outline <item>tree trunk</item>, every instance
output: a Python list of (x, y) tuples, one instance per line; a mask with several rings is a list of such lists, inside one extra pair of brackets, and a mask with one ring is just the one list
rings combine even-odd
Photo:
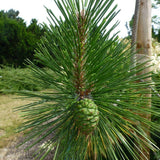
[[(132, 49), (132, 53), (136, 53), (136, 49), (137, 51), (136, 46), (135, 44), (137, 43), (137, 36), (138, 28), (139, 16), (140, 4), (140, 0), (136, 0), (135, 9), (133, 20), (132, 32), (131, 43)], [(134, 55), (131, 57), (131, 63), (134, 68), (136, 65), (136, 55), (132, 54)]]
[(139, 50), (139, 54), (143, 54), (147, 56), (151, 56), (151, 37), (152, 39), (151, 32), (151, 0), (140, 0), (140, 4), (139, 17), (138, 27), (137, 34), (137, 49)]
[(140, 0), (136, 0), (135, 10), (134, 15), (133, 21), (132, 36), (132, 48), (135, 50), (133, 50), (135, 53), (136, 49), (135, 44), (137, 41), (137, 35), (138, 29), (139, 15), (140, 4)]
[[(136, 48), (138, 52), (137, 56), (135, 57), (139, 58), (144, 57), (140, 62), (141, 63), (150, 58), (151, 54), (151, 37), (152, 39), (151, 30), (151, 0), (140, 0), (139, 11), (138, 23), (137, 34), (137, 43)], [(140, 160), (145, 160), (145, 159), (149, 160), (150, 158), (150, 150), (144, 145), (141, 153), (140, 154)], [(145, 95), (146, 97), (150, 98), (151, 96), (151, 90), (149, 87), (146, 89), (148, 93), (150, 93)], [(138, 74), (142, 74), (147, 73), (151, 71), (151, 68), (146, 68), (148, 69), (144, 69), (141, 73)], [(149, 114), (145, 115), (142, 115), (144, 118), (151, 119), (151, 115)], [(148, 105), (143, 107), (151, 107), (151, 100), (148, 100)], [(143, 81), (151, 81), (151, 78), (148, 78)], [(149, 138), (150, 134), (149, 131), (146, 131), (146, 133), (148, 136)], [(149, 65), (147, 62), (146, 67)], [(145, 126), (147, 129), (148, 130), (150, 129)]]

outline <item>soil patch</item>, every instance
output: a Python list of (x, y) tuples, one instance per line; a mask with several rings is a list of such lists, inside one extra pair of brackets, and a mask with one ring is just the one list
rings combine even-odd
[[(35, 153), (46, 140), (41, 142), (42, 143), (39, 143), (32, 147), (30, 150), (26, 151), (25, 150), (28, 146), (32, 144), (32, 142), (30, 141), (27, 142), (21, 146), (17, 148), (18, 144), (19, 144), (24, 141), (24, 137), (22, 136), (20, 137), (19, 137), (17, 141), (11, 143), (10, 146), (5, 148), (0, 151), (0, 160), (34, 160), (35, 156), (34, 155)], [(53, 159), (54, 153), (54, 151), (51, 151), (45, 159), (45, 160), (49, 160)]]

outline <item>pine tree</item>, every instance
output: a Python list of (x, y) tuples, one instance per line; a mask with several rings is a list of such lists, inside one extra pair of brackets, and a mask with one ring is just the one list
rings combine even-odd
[[(54, 0), (63, 16), (63, 18), (57, 18), (51, 10), (47, 9), (50, 19), (50, 24), (36, 51), (36, 60), (45, 67), (45, 69), (38, 67), (32, 62), (28, 61), (29, 67), (32, 71), (37, 83), (51, 84), (51, 89), (43, 92), (30, 92), (24, 91), (19, 94), (37, 99), (37, 102), (16, 108), (22, 112), (24, 117), (27, 119), (19, 131), (29, 130), (25, 142), (32, 140), (33, 144), (29, 148), (46, 139), (45, 146), (37, 154), (37, 158), (44, 159), (51, 150), (55, 151), (53, 159), (64, 160), (98, 160), (107, 159), (111, 160), (128, 159), (138, 160), (140, 152), (144, 146), (154, 151), (158, 149), (152, 140), (146, 133), (146, 129), (149, 129), (151, 133), (159, 130), (159, 125), (145, 118), (140, 114), (151, 114), (159, 117), (159, 109), (154, 106), (150, 108), (145, 108), (149, 100), (152, 99), (159, 105), (159, 102), (156, 96), (148, 97), (143, 96), (147, 93), (146, 88), (154, 84), (150, 81), (145, 81), (151, 77), (151, 73), (139, 74), (144, 68), (147, 61), (134, 66), (131, 61), (131, 57), (136, 53), (130, 53), (133, 51), (128, 45), (118, 39), (117, 34), (111, 34), (119, 23), (111, 24), (112, 21), (117, 14), (117, 6), (113, 6), (113, 0), (87, 0), (83, 1), (77, 0)], [(50, 72), (45, 71), (47, 67)]]

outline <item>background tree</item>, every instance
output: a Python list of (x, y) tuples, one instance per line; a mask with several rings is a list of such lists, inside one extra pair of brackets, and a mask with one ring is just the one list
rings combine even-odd
[[(138, 52), (138, 53), (136, 56), (136, 58), (142, 59), (137, 63), (142, 63), (145, 61), (150, 60), (151, 54), (151, 42), (152, 38), (151, 31), (151, 0), (145, 1), (147, 0), (140, 0), (139, 3), (139, 14), (136, 20), (137, 20), (137, 32), (134, 34), (137, 34), (135, 44), (136, 42), (136, 48)], [(150, 158), (150, 150), (143, 144), (141, 145), (144, 145), (143, 149), (139, 152), (140, 154), (139, 159), (141, 160), (145, 159), (145, 158), (149, 160)], [(151, 89), (148, 85), (148, 88), (146, 88), (146, 92), (148, 92), (148, 94), (144, 94), (144, 95), (146, 98), (147, 104), (144, 106), (142, 107), (151, 108), (151, 102), (150, 98), (152, 97), (151, 93)], [(146, 63), (146, 69), (142, 70), (138, 75), (140, 74), (144, 74), (149, 73), (152, 71), (150, 65), (151, 65), (150, 63)], [(145, 114), (146, 113), (142, 114), (141, 115), (141, 116), (149, 120), (151, 120), (151, 113)], [(152, 81), (151, 77), (144, 79), (144, 81)], [(146, 131), (145, 131), (149, 138), (150, 134), (150, 131), (146, 129)], [(148, 127), (149, 129), (149, 125), (144, 127)], [(138, 83), (139, 83), (142, 81), (140, 80)], [(143, 122), (142, 125), (144, 125)]]
[(36, 19), (32, 19), (29, 26), (27, 26), (27, 32), (30, 32), (36, 36), (36, 38), (38, 38), (42, 36), (44, 32), (44, 29), (42, 25), (38, 24), (38, 21)]
[(43, 27), (38, 24), (37, 20), (33, 19), (30, 25), (26, 27), (26, 24), (22, 18), (18, 17), (19, 13), (19, 11), (15, 11), (12, 9), (6, 12), (2, 11), (0, 13), (0, 49), (1, 47), (0, 54), (0, 64), (18, 66), (23, 66), (24, 60), (27, 58), (33, 59), (34, 51), (34, 49), (41, 36), (45, 33)]
[[(159, 15), (154, 15), (152, 18), (152, 37), (156, 39), (157, 39), (158, 42), (160, 42), (160, 26), (159, 28), (160, 24), (160, 19)], [(134, 15), (131, 20), (128, 22), (126, 22), (126, 25), (125, 25), (127, 29), (129, 38), (131, 37), (133, 28), (133, 23)], [(160, 5), (160, 1), (158, 0), (153, 0), (152, 3), (152, 8), (154, 9), (158, 9), (160, 8), (159, 3)]]
[(19, 11), (16, 11), (12, 9), (10, 9), (10, 10), (6, 12), (7, 17), (11, 19), (18, 19)]
[(0, 63), (3, 64), (7, 64), (22, 65), (22, 60), (25, 55), (26, 51), (25, 50), (27, 47), (25, 43), (25, 38), (26, 31), (25, 24), (21, 21), (22, 22), (18, 22), (14, 19), (11, 19), (7, 17), (5, 18), (1, 18), (0, 21), (0, 48), (1, 46), (0, 55), (1, 56)]

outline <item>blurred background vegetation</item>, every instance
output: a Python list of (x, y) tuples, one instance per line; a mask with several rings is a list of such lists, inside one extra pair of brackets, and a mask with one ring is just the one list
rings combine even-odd
[(17, 67), (24, 67), (24, 59), (28, 58), (32, 60), (34, 54), (34, 50), (38, 41), (39, 41), (41, 36), (43, 36), (45, 30), (43, 26), (39, 24), (37, 20), (36, 19), (32, 19), (30, 24), (27, 26), (24, 20), (18, 16), (20, 11), (16, 11), (12, 9), (10, 10), (5, 12), (4, 10), (0, 11), (0, 64), (12, 66)]

